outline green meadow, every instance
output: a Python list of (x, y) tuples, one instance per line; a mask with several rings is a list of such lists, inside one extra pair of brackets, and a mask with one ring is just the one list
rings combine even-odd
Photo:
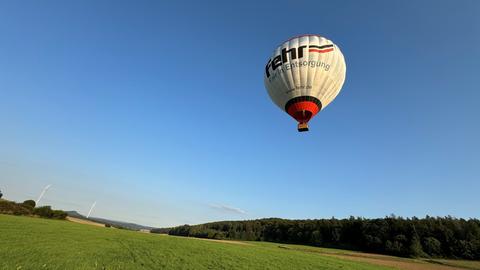
[[(480, 269), (480, 261), (431, 260), (420, 260), (383, 256), (380, 263), (375, 259), (377, 255), (340, 250), (262, 242), (212, 241), (202, 239), (178, 237), (85, 225), (62, 220), (55, 220), (20, 216), (0, 215), (0, 270), (47, 269), (190, 269), (321, 269), (325, 270), (336, 269), (355, 269), (363, 270), (400, 269)], [(368, 257), (367, 261), (358, 260), (359, 257)]]
[(375, 269), (392, 269), (387, 267), (377, 266), (361, 262), (354, 262), (321, 255), (315, 253), (283, 248), (279, 244), (267, 243), (254, 243), (248, 242), (241, 244), (214, 242), (197, 239), (176, 237), (154, 234), (147, 234), (110, 228), (97, 227), (65, 221), (16, 216), (0, 215), (0, 269), (156, 269), (316, 269), (362, 269), (366, 270)]

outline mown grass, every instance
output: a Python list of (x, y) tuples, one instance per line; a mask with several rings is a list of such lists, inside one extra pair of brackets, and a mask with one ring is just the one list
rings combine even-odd
[(439, 259), (429, 259), (425, 261), (427, 261), (433, 263), (437, 263), (443, 265), (468, 269), (475, 270), (480, 270), (480, 261), (457, 260)]
[(134, 232), (108, 228), (104, 228), (62, 221), (27, 217), (0, 215), (0, 269), (10, 270), (37, 269), (290, 269), (341, 269), (378, 270), (390, 268), (334, 258), (311, 252), (302, 252), (279, 248), (279, 244), (259, 243), (248, 243), (244, 245), (206, 241), (202, 240)]
[(324, 248), (298, 245), (282, 244), (264, 242), (260, 242), (255, 245), (263, 245), (267, 247), (271, 245), (274, 245), (284, 249), (295, 251), (321, 254), (340, 255), (344, 255), (356, 257), (367, 258), (379, 258), (393, 262), (397, 261), (402, 262), (406, 262), (414, 264), (417, 264), (417, 268), (420, 269), (422, 264), (436, 265), (440, 265), (473, 270), (480, 270), (480, 261), (464, 260), (447, 259), (431, 258), (408, 258), (368, 253), (346, 250), (328, 248)]

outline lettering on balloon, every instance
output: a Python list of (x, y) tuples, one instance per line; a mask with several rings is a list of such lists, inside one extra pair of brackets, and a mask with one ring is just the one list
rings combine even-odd
[[(288, 50), (285, 48), (282, 49), (281, 54), (278, 55), (269, 60), (266, 65), (265, 70), (267, 78), (270, 78), (271, 74), (270, 73), (270, 68), (274, 72), (280, 67), (281, 67), (289, 62), (289, 57), (291, 61), (292, 61), (298, 58), (299, 59), (304, 57), (304, 49), (308, 48), (308, 53), (326, 53), (330, 52), (334, 50), (333, 44), (324, 45), (320, 46), (316, 45), (302, 46), (297, 47), (299, 48), (291, 48)], [(310, 63), (316, 61), (304, 61), (302, 62), (297, 62), (299, 67), (303, 65), (308, 66), (315, 65)], [(329, 64), (326, 70), (326, 72), (329, 68)], [(316, 62), (321, 62), (320, 60)]]
[(292, 61), (291, 63), (287, 63), (281, 66), (281, 68), (275, 70), (271, 75), (267, 77), (270, 82), (276, 79), (280, 74), (284, 72), (289, 71), (294, 68), (304, 67), (308, 67), (312, 68), (316, 67), (321, 68), (326, 71), (329, 71), (331, 66), (327, 63), (321, 60), (315, 61), (312, 60), (308, 61), (304, 60), (304, 61), (295, 60), (297, 61)]

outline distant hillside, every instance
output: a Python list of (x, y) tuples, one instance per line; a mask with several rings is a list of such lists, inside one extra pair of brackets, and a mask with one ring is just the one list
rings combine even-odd
[(87, 218), (87, 217), (81, 214), (76, 211), (66, 211), (67, 215), (71, 217), (87, 220), (99, 223), (112, 225), (111, 226), (113, 227), (132, 230), (138, 231), (141, 230), (150, 230), (154, 229), (153, 227), (145, 226), (133, 223), (111, 220), (102, 218), (94, 217)]

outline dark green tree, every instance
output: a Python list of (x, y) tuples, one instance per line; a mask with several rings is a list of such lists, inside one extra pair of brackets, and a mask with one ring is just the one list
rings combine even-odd
[(23, 205), (27, 207), (32, 209), (35, 208), (36, 204), (35, 201), (31, 200), (27, 200), (23, 202)]
[(429, 256), (436, 257), (440, 257), (442, 254), (441, 242), (434, 237), (427, 237), (423, 239), (423, 249)]
[(418, 235), (415, 234), (412, 238), (410, 242), (409, 250), (408, 252), (410, 257), (426, 257), (426, 255), (422, 248)]

